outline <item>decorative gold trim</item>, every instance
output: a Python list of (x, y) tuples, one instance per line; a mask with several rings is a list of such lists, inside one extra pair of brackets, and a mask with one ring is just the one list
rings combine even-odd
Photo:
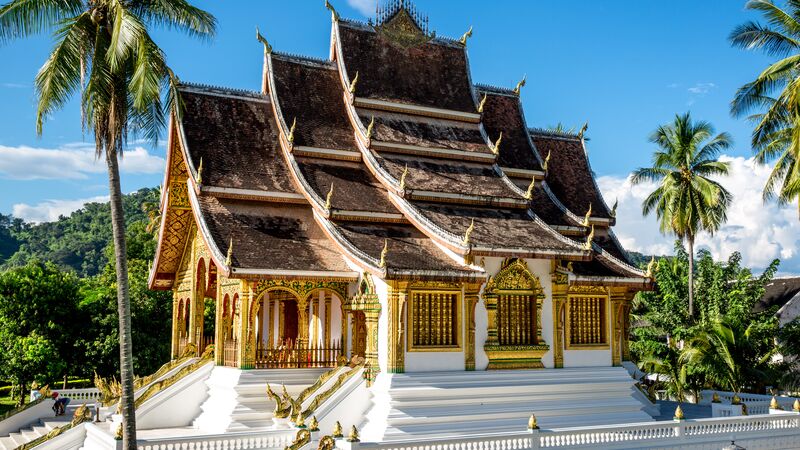
[[(611, 348), (609, 336), (610, 298), (607, 288), (600, 286), (572, 286), (567, 298), (565, 312), (565, 350), (605, 350)], [(602, 340), (602, 342), (593, 343), (573, 344), (573, 323), (577, 319), (579, 327), (577, 333), (595, 333), (594, 337), (585, 336), (586, 339)], [(597, 318), (593, 313), (591, 306), (587, 301), (596, 300), (602, 302), (600, 307), (603, 314)], [(573, 292), (583, 292), (577, 295)], [(584, 338), (579, 334), (579, 338), (583, 340)]]
[(483, 113), (484, 108), (487, 98), (488, 93), (487, 95), (485, 92), (481, 100), (477, 109), (477, 110), (479, 113)]

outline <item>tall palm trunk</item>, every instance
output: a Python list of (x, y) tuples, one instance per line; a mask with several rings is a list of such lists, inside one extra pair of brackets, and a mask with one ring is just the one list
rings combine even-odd
[(689, 267), (688, 280), (688, 300), (689, 298), (688, 313), (689, 317), (692, 318), (694, 311), (694, 292), (693, 294), (694, 285), (694, 236), (689, 235), (687, 239), (688, 253), (688, 263)]
[(113, 145), (108, 147), (105, 153), (108, 170), (112, 227), (115, 252), (117, 287), (117, 297), (119, 321), (120, 365), (120, 380), (122, 387), (122, 392), (120, 403), (123, 420), (123, 450), (136, 450), (136, 435), (135, 412), (133, 378), (130, 305), (126, 248), (125, 225), (122, 204), (122, 199), (117, 152)]

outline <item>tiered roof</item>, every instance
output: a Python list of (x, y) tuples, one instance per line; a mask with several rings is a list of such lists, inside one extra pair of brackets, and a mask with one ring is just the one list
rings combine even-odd
[[(166, 198), (174, 185), (187, 184), (194, 217), (219, 270), (229, 276), (355, 278), (357, 268), (387, 279), (479, 280), (487, 276), (475, 257), (485, 256), (542, 258), (573, 262), (574, 282), (611, 282), (646, 288), (651, 281), (631, 265), (609, 227), (614, 221), (595, 184), (581, 138), (528, 130), (518, 91), (472, 85), (465, 42), (435, 37), (405, 2), (398, 2), (381, 12), (375, 26), (341, 19), (332, 11), (332, 60), (325, 61), (276, 53), (262, 37), (265, 49), (264, 90), (258, 93), (190, 85), (181, 87), (185, 108), (169, 146), (181, 149), (173, 162), (186, 166), (184, 178), (172, 179), (168, 170)], [(151, 287), (169, 288), (176, 269), (157, 256)], [(159, 255), (167, 251), (170, 225), (169, 212), (163, 218)], [(590, 203), (592, 214), (584, 217)]]

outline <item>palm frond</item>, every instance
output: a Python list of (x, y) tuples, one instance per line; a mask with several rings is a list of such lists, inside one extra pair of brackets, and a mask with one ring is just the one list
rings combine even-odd
[(14, 0), (0, 7), (0, 43), (5, 43), (13, 39), (26, 37), (43, 32), (50, 29), (64, 20), (79, 15), (84, 5), (81, 0)]

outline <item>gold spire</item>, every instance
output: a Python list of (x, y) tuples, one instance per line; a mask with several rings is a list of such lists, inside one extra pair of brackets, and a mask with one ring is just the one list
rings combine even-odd
[(526, 75), (524, 75), (522, 79), (517, 83), (513, 91), (515, 94), (519, 95), (522, 87), (525, 86), (526, 82)]
[(379, 267), (383, 268), (386, 267), (386, 257), (388, 253), (388, 239), (385, 239), (385, 243), (380, 255), (380, 258)]
[(579, 139), (583, 140), (584, 138), (585, 132), (587, 131), (588, 127), (588, 122), (587, 120), (581, 128), (578, 134)]
[(296, 117), (295, 117), (290, 128), (289, 133), (287, 139), (290, 144), (293, 144), (294, 140), (294, 134), (296, 127)]
[(782, 408), (778, 402), (775, 396), (774, 395), (770, 401), (769, 408), (775, 410), (781, 410)]
[(531, 415), (528, 422), (528, 429), (531, 430), (539, 429), (538, 423), (535, 414), (531, 414)]
[(549, 150), (547, 155), (544, 161), (543, 166), (543, 171), (546, 173), (548, 169), (549, 162), (551, 157), (551, 151)]
[(676, 408), (674, 415), (674, 420), (684, 420), (685, 416), (683, 411), (680, 405), (679, 404)]
[(332, 432), (332, 437), (337, 438), (341, 438), (343, 435), (343, 430), (341, 425), (339, 421), (336, 421)]
[(588, 227), (590, 223), (590, 219), (592, 212), (592, 204), (590, 203), (587, 211), (584, 218), (584, 221), (582, 222), (582, 226), (587, 227)]
[(470, 239), (471, 235), (474, 230), (474, 218), (473, 218), (470, 225), (467, 229), (464, 236), (462, 243), (464, 246), (468, 246), (470, 243)]
[(609, 214), (610, 214), (610, 217), (615, 218), (618, 205), (618, 199), (615, 199), (615, 201)]
[(229, 246), (226, 257), (225, 264), (227, 266), (231, 266), (232, 262), (233, 241), (231, 236)]
[(355, 94), (356, 87), (359, 77), (359, 73), (357, 70), (356, 73), (354, 77), (351, 81), (349, 87), (349, 91), (351, 94)]
[[(653, 270), (655, 266), (655, 258), (656, 257), (652, 256), (650, 261), (647, 266), (646, 277), (648, 278), (652, 278), (653, 274)], [(716, 392), (713, 394), (718, 397)]]
[(592, 249), (592, 244), (594, 237), (594, 225), (592, 225), (591, 228), (590, 232), (585, 243), (583, 247), (583, 249), (588, 251)]
[(399, 186), (399, 188), (402, 192), (405, 188), (405, 185), (406, 179), (408, 172), (408, 165), (406, 164), (403, 172), (400, 179)]
[(264, 50), (265, 54), (271, 54), (272, 52), (272, 47), (268, 42), (260, 33), (258, 27), (256, 27), (257, 36), (257, 40), (261, 42), (264, 46)]
[(335, 20), (339, 20), (339, 16), (338, 12), (334, 9), (333, 5), (327, 0), (325, 0), (325, 7), (329, 10), (331, 11), (333, 19)]
[(502, 141), (503, 135), (501, 131), (498, 138), (493, 145), (492, 143), (491, 146), (491, 150), (495, 155), (499, 155), (500, 145)]
[(316, 416), (312, 416), (308, 426), (309, 431), (319, 431), (319, 424), (317, 419)]
[(330, 187), (329, 191), (326, 197), (325, 209), (330, 211), (332, 197), (334, 190), (334, 184), (332, 183)]
[(532, 198), (536, 180), (533, 176), (525, 194), (525, 198), (530, 201)]
[(298, 412), (294, 421), (296, 427), (299, 428), (304, 428), (306, 427), (303, 414), (302, 411), (298, 411)]
[(366, 132), (366, 136), (368, 140), (372, 138), (371, 137), (373, 130), (375, 120), (373, 115), (370, 122), (368, 125)]
[(347, 440), (349, 442), (360, 442), (359, 435), (358, 431), (355, 425), (352, 425)]
[(718, 393), (715, 391), (712, 396), (712, 403), (720, 403), (721, 401)]
[(473, 32), (473, 28), (474, 27), (470, 26), (469, 30), (460, 37), (459, 42), (466, 47), (467, 39), (471, 37)]
[(202, 185), (202, 177), (203, 163), (203, 159), (201, 156), (200, 161), (197, 170), (197, 175), (196, 180), (198, 185)]
[(482, 113), (484, 109), (485, 103), (487, 99), (487, 95), (485, 92), (479, 104), (477, 111), (478, 113)]
[(793, 411), (796, 412), (800, 413), (800, 400), (796, 399), (795, 400), (793, 404)]

